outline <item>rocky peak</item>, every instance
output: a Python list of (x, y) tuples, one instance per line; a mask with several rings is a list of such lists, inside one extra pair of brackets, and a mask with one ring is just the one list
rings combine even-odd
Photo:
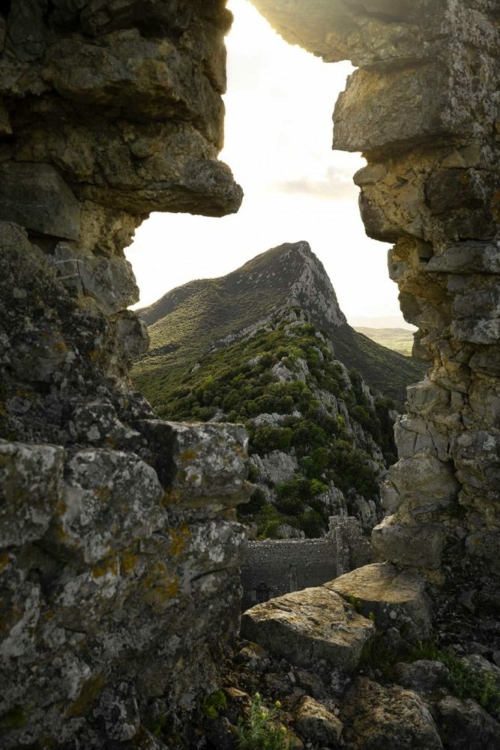
[(150, 348), (134, 369), (135, 383), (157, 403), (159, 394), (152, 395), (157, 376), (165, 380), (167, 368), (193, 367), (199, 357), (210, 350), (225, 347), (252, 334), (261, 326), (273, 321), (278, 316), (287, 316), (292, 309), (300, 310), (316, 328), (323, 331), (337, 358), (349, 369), (357, 369), (374, 391), (380, 391), (396, 400), (399, 410), (403, 409), (407, 385), (423, 376), (423, 369), (419, 364), (376, 344), (350, 327), (339, 305), (335, 291), (323, 265), (306, 242), (286, 243), (260, 254), (227, 276), (190, 282), (169, 292), (151, 306), (138, 312), (147, 325), (151, 340)]

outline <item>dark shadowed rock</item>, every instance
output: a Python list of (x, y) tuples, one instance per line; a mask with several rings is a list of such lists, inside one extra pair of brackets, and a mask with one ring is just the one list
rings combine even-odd
[(341, 710), (341, 719), (350, 725), (346, 729), (346, 744), (349, 750), (442, 750), (443, 746), (429, 711), (417, 694), (397, 686), (386, 688), (365, 678), (359, 678), (348, 694)]
[(73, 193), (56, 170), (48, 164), (37, 164), (5, 162), (0, 167), (0, 220), (16, 223), (38, 233), (75, 240), (80, 237), (80, 206)]

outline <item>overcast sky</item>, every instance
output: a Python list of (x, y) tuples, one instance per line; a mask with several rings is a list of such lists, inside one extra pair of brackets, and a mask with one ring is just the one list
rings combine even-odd
[(365, 235), (357, 204), (358, 189), (352, 184), (352, 176), (365, 162), (359, 155), (332, 151), (332, 115), (334, 104), (351, 69), (347, 63), (327, 64), (298, 48), (286, 44), (246, 0), (230, 0), (229, 7), (236, 17), (228, 41), (228, 92), (226, 96), (225, 146), (220, 158), (229, 165), (246, 194), (239, 214), (219, 219), (192, 216), (188, 214), (153, 214), (139, 229), (127, 256), (133, 265), (141, 291), (140, 306), (149, 305), (171, 289), (193, 279), (225, 275), (258, 254), (281, 243), (306, 240), (323, 263), (336, 290), (341, 307), (352, 325), (406, 325), (400, 315), (396, 287), (388, 278), (386, 259), (388, 246), (368, 239)]

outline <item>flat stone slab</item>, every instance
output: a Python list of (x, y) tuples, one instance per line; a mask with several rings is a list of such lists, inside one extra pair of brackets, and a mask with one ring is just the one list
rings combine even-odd
[(422, 638), (429, 636), (431, 627), (430, 608), (424, 592), (425, 584), (424, 580), (414, 572), (408, 571), (401, 572), (394, 566), (388, 563), (368, 565), (350, 572), (330, 582), (324, 584), (324, 588), (339, 594), (352, 603), (366, 617), (374, 616), (378, 628), (401, 627), (405, 625), (414, 637)]
[(272, 654), (286, 659), (295, 665), (308, 667), (323, 658), (333, 668), (352, 669), (359, 661), (363, 645), (374, 635), (374, 626), (371, 621), (358, 614), (352, 606), (336, 593), (323, 587), (316, 587), (289, 594), (258, 605), (246, 611), (242, 617), (241, 633), (244, 638), (259, 644)]

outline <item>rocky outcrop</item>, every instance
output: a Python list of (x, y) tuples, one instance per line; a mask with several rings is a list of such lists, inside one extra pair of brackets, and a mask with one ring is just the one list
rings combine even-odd
[(370, 237), (395, 244), (389, 255), (389, 272), (400, 288), (400, 301), (405, 318), (419, 328), (413, 353), (430, 364), (429, 378), (408, 390), (408, 416), (401, 419), (396, 435), (401, 461), (392, 469), (386, 491), (386, 506), (393, 516), (374, 532), (374, 544), (382, 556), (403, 566), (420, 569), (429, 580), (458, 587), (471, 576), (476, 589), (487, 591), (490, 576), (499, 576), (496, 551), (500, 537), (499, 496), (499, 401), (498, 298), (499, 174), (498, 76), (500, 72), (498, 6), (490, 0), (394, 2), (390, 0), (303, 3), (299, 0), (254, 0), (255, 5), (287, 40), (299, 44), (329, 61), (347, 59), (360, 68), (351, 76), (334, 112), (334, 149), (363, 152), (369, 164), (354, 177), (360, 191), (361, 214)]
[(245, 532), (228, 518), (226, 509), (246, 499), (244, 450), (246, 439), (243, 428), (218, 426), (190, 427), (155, 421), (142, 423), (142, 450), (148, 453), (147, 463), (135, 452), (99, 447), (82, 448), (0, 441), (0, 541), (2, 548), (0, 578), (3, 612), (1, 647), (2, 698), (0, 704), (3, 748), (17, 748), (44, 738), (106, 748), (113, 741), (145, 741), (156, 724), (184, 735), (205, 694), (216, 688), (217, 660), (228, 636), (235, 636), (240, 589), (238, 569)]
[(225, 59), (224, 36), (232, 20), (223, 0), (183, 3), (167, 0), (113, 2), (109, 0), (14, 0), (0, 4), (0, 532), (1, 667), (0, 730), (2, 747), (165, 747), (162, 739), (175, 735), (181, 747), (192, 730), (204, 696), (215, 689), (221, 650), (237, 630), (241, 594), (238, 571), (244, 530), (234, 521), (234, 506), (247, 499), (245, 454), (247, 439), (243, 428), (216, 425), (189, 427), (158, 421), (143, 397), (130, 390), (128, 375), (131, 360), (148, 349), (146, 326), (126, 307), (139, 298), (134, 276), (123, 254), (136, 226), (153, 210), (186, 211), (216, 216), (237, 210), (242, 194), (227, 167), (216, 160), (222, 141)]
[[(425, 369), (421, 364), (377, 344), (350, 327), (339, 305), (336, 293), (323, 265), (306, 241), (283, 244), (262, 253), (226, 276), (215, 279), (196, 280), (170, 291), (150, 306), (139, 311), (150, 332), (151, 348), (134, 369), (133, 378), (145, 393), (158, 398), (159, 389), (155, 382), (161, 370), (175, 368), (179, 373), (189, 366), (195, 367), (207, 352), (228, 347), (254, 334), (258, 329), (274, 323), (276, 317), (298, 308), (318, 330), (323, 331), (334, 349), (336, 357), (350, 370), (354, 368), (360, 372), (367, 386), (394, 400), (401, 412), (405, 401), (407, 384), (421, 379)], [(296, 377), (282, 363), (274, 373), (282, 382), (307, 378), (307, 369), (296, 369)]]

